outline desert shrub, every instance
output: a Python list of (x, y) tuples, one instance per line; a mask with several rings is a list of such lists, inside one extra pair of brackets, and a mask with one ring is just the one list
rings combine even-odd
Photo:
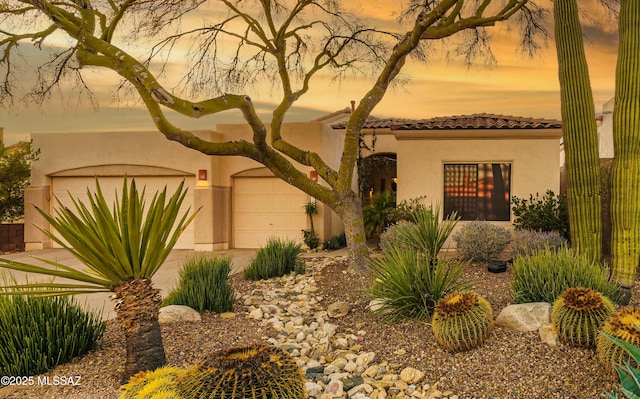
[(457, 245), (457, 250), (458, 254), (462, 259), (469, 260), (473, 262), (487, 262), (500, 254), (509, 243), (511, 238), (510, 232), (503, 227), (495, 225), (485, 221), (472, 221), (464, 225), (453, 237)]
[(56, 366), (67, 362), (96, 348), (106, 328), (106, 323), (101, 320), (101, 316), (88, 311), (79, 306), (72, 297), (41, 297), (17, 295), (15, 296), (0, 296), (0, 374), (11, 376), (30, 376), (40, 374)]
[(395, 245), (401, 248), (412, 248), (404, 242), (403, 238), (408, 232), (401, 232), (406, 229), (415, 229), (414, 223), (404, 220), (397, 223), (387, 227), (384, 232), (380, 236), (379, 245), (382, 250), (393, 245)]
[(562, 195), (556, 196), (553, 191), (549, 190), (541, 198), (537, 192), (535, 197), (531, 194), (529, 199), (520, 199), (513, 195), (511, 200), (513, 213), (515, 217), (513, 224), (518, 229), (526, 229), (540, 231), (557, 231), (566, 236), (569, 230), (569, 220), (566, 196)]
[(347, 245), (346, 237), (345, 232), (341, 234), (333, 237), (328, 240), (327, 241), (324, 245), (324, 249), (331, 250), (335, 250), (346, 247)]
[(434, 264), (430, 263), (430, 258), (417, 251), (391, 245), (383, 250), (382, 256), (375, 258), (371, 261), (371, 273), (375, 280), (368, 293), (372, 298), (380, 300), (381, 306), (376, 312), (389, 319), (400, 317), (416, 319), (425, 319), (431, 315), (438, 301), (446, 295), (452, 292), (471, 288), (472, 283), (468, 281), (458, 281), (466, 264), (455, 260), (440, 260)]
[(305, 243), (309, 248), (310, 249), (315, 249), (319, 247), (320, 241), (319, 237), (317, 237), (313, 231), (314, 230), (306, 230), (302, 230), (304, 244)]
[(567, 241), (557, 233), (551, 232), (534, 231), (525, 229), (523, 230), (515, 230), (512, 235), (511, 246), (512, 256), (515, 257), (528, 255), (536, 251), (547, 248), (554, 250), (567, 246)]
[(441, 222), (439, 219), (440, 208), (437, 204), (435, 207), (424, 207), (415, 213), (411, 224), (404, 224), (402, 228), (398, 229), (398, 233), (401, 246), (407, 245), (420, 252), (429, 259), (432, 264), (437, 263), (439, 254), (445, 243), (453, 230), (459, 219), (455, 212), (448, 216)]
[(417, 213), (421, 212), (426, 206), (422, 202), (425, 197), (421, 195), (420, 197), (414, 198), (407, 200), (403, 200), (397, 203), (395, 208), (391, 209), (388, 214), (388, 220), (390, 224), (395, 224), (399, 223), (403, 221), (411, 221), (415, 219)]
[(598, 263), (591, 261), (585, 256), (577, 254), (566, 248), (562, 248), (555, 251), (548, 249), (539, 250), (527, 256), (518, 257), (514, 259), (513, 269), (512, 294), (515, 303), (539, 302), (554, 303), (561, 293), (569, 288), (582, 287), (594, 289), (614, 301), (617, 299), (616, 291), (617, 285), (609, 279), (609, 272)]
[(396, 196), (395, 192), (385, 192), (374, 195), (371, 199), (369, 204), (363, 208), (363, 221), (367, 237), (374, 237), (379, 235), (386, 227), (390, 225), (389, 214), (396, 206)]
[(259, 250), (254, 258), (244, 272), (244, 278), (251, 280), (258, 280), (279, 277), (294, 271), (301, 271), (300, 266), (297, 266), (297, 258), (302, 249), (301, 245), (293, 241), (288, 241), (274, 238), (270, 238), (264, 247)]
[(234, 291), (229, 283), (229, 278), (232, 260), (230, 256), (212, 256), (200, 255), (187, 259), (179, 272), (179, 282), (177, 288), (171, 291), (163, 301), (163, 305), (183, 305), (188, 306), (200, 312), (209, 311), (220, 313), (232, 310), (235, 299)]

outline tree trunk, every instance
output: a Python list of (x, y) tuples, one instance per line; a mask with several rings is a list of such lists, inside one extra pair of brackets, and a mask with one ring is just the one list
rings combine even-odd
[(357, 271), (362, 272), (368, 270), (368, 258), (369, 250), (366, 244), (366, 236), (364, 226), (361, 201), (359, 197), (356, 193), (350, 191), (337, 202), (336, 212), (340, 217), (344, 225), (350, 263)]
[(147, 279), (137, 278), (115, 288), (113, 298), (116, 303), (114, 307), (116, 311), (118, 320), (124, 331), (126, 348), (126, 361), (123, 382), (127, 381), (131, 376), (141, 371), (153, 370), (164, 365), (166, 360), (158, 317), (161, 300), (157, 289), (153, 288), (151, 281)]
[(613, 117), (614, 139), (614, 157), (611, 177), (612, 261), (612, 277), (621, 287), (621, 293), (626, 296), (622, 301), (628, 303), (639, 259), (640, 233), (640, 115), (639, 111), (640, 103), (640, 11), (635, 0), (622, 0), (619, 19), (619, 32), (620, 40), (616, 74), (616, 87)]
[(595, 109), (582, 37), (582, 33), (576, 0), (555, 0), (554, 8), (555, 35), (559, 68), (559, 78), (561, 93), (561, 110), (563, 125), (563, 135), (566, 158), (567, 184), (567, 195), (572, 247), (579, 252), (599, 262), (602, 257), (602, 230), (598, 143)]

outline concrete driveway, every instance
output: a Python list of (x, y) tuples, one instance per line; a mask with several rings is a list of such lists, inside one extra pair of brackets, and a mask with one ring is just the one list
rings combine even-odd
[[(160, 289), (163, 296), (176, 286), (178, 282), (179, 270), (186, 258), (194, 255), (194, 250), (173, 250), (164, 263), (153, 278), (154, 286)], [(46, 249), (48, 250), (15, 253), (0, 255), (0, 258), (36, 265), (45, 265), (36, 258), (50, 260), (81, 270), (87, 268), (65, 249)], [(89, 308), (102, 313), (104, 319), (116, 318), (112, 303), (109, 298), (112, 293), (97, 293), (95, 294), (85, 294), (77, 295), (76, 298), (80, 304), (86, 304)], [(232, 255), (232, 274), (242, 271), (250, 262), (255, 255), (256, 250), (250, 249), (235, 249), (211, 252), (207, 254)], [(50, 281), (49, 277), (37, 275), (28, 275), (22, 272), (14, 272), (7, 269), (0, 268), (0, 274), (7, 276), (10, 271), (20, 284), (24, 282)], [(69, 280), (57, 278), (56, 282), (63, 282)]]

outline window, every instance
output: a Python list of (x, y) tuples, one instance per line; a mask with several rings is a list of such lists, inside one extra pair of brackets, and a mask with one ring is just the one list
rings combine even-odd
[(446, 217), (456, 210), (462, 220), (510, 221), (510, 193), (511, 163), (482, 163), (480, 164), (444, 164), (444, 212)]

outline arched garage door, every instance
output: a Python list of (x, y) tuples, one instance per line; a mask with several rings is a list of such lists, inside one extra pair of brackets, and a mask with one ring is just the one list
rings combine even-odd
[[(183, 179), (188, 190), (182, 205), (181, 214), (187, 211), (190, 206), (193, 211), (194, 199), (193, 195), (194, 189), (194, 176), (161, 176), (155, 177), (144, 176), (135, 178), (136, 185), (140, 193), (146, 185), (145, 198), (148, 206), (154, 194), (166, 186), (168, 195), (173, 194)], [(61, 201), (64, 206), (74, 209), (68, 194), (88, 205), (87, 188), (95, 192), (95, 177), (77, 176), (79, 177), (52, 177), (52, 193)], [(99, 182), (105, 199), (110, 203), (115, 203), (115, 192), (121, 193), (123, 182), (123, 177), (100, 177)], [(174, 248), (179, 249), (194, 249), (194, 230), (192, 222), (182, 234)], [(52, 198), (52, 203), (56, 209), (58, 205)], [(55, 242), (54, 246), (59, 247)]]
[(303, 207), (309, 200), (308, 195), (296, 188), (275, 177), (235, 177), (233, 183), (233, 247), (238, 248), (260, 248), (272, 237), (295, 240), (302, 243), (302, 230), (307, 228), (307, 222)]

